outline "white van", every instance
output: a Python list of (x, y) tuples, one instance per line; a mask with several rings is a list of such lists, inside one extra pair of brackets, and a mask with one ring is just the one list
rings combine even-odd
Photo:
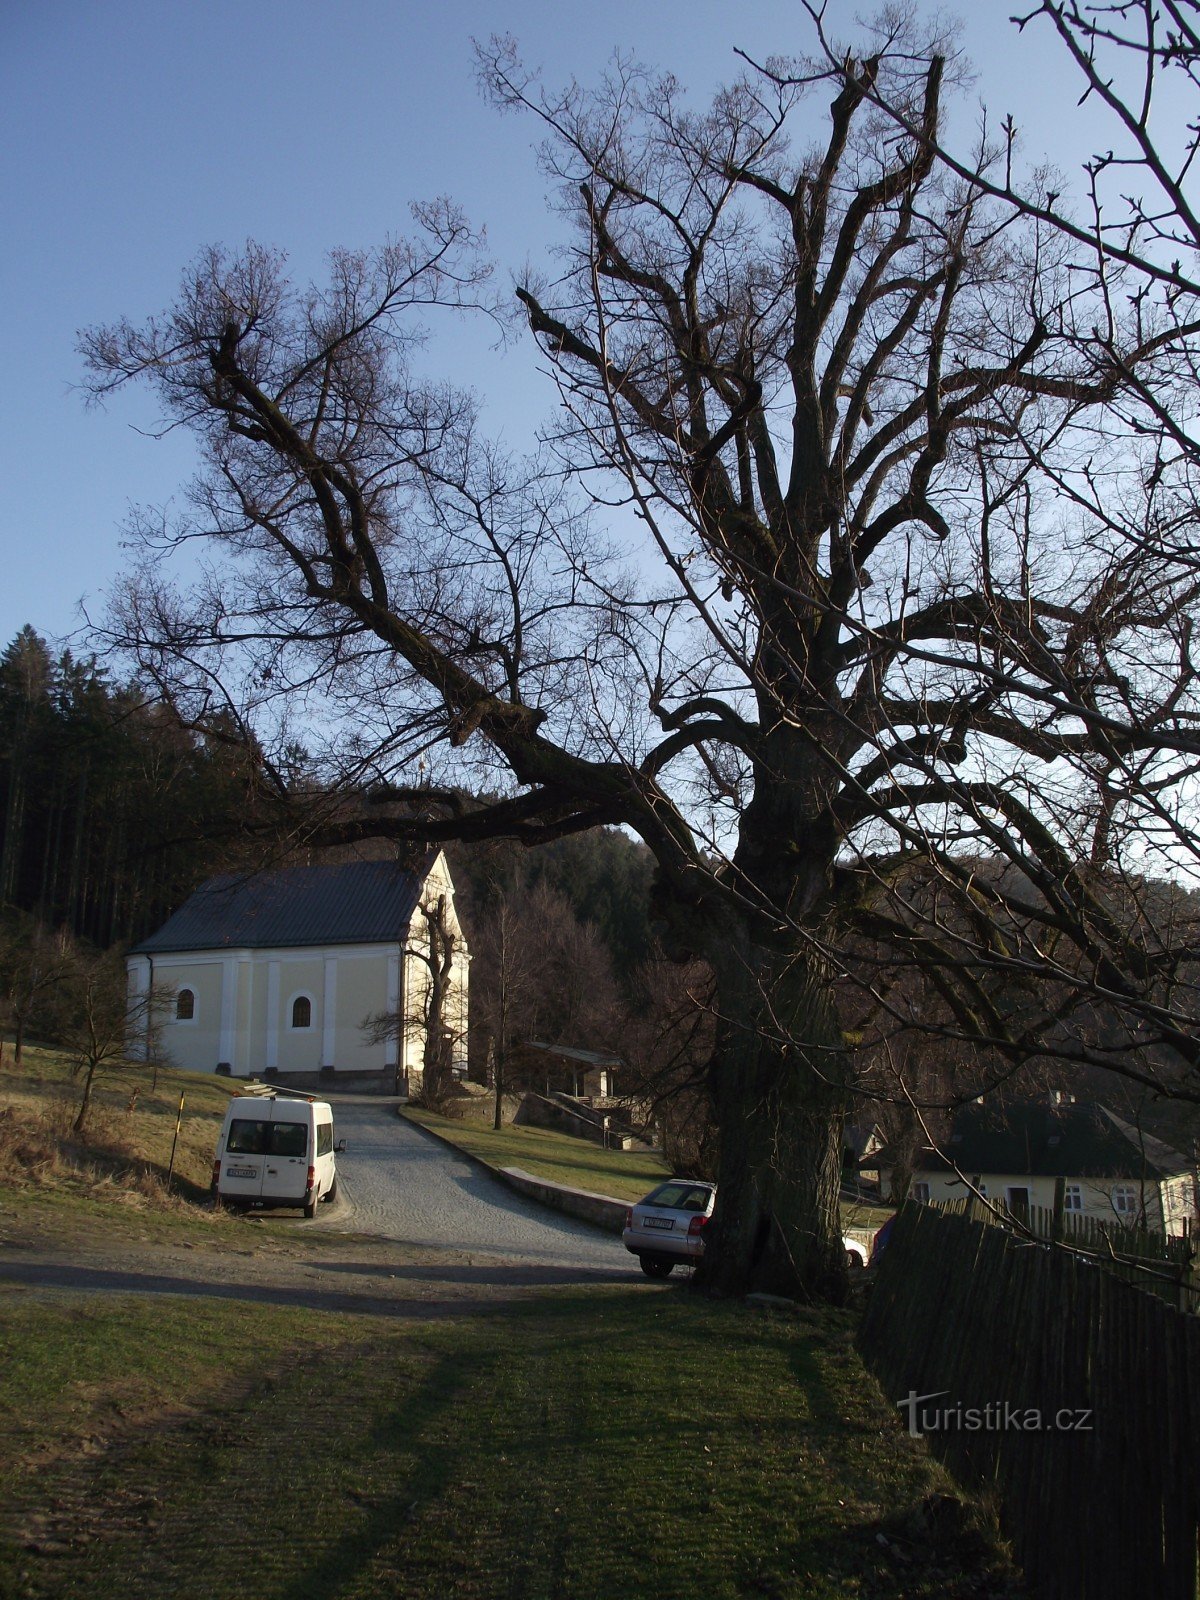
[(235, 1094), (228, 1105), (213, 1164), (212, 1192), (215, 1203), (232, 1209), (302, 1207), (306, 1217), (313, 1218), (319, 1200), (332, 1201), (337, 1193), (336, 1153), (345, 1149), (344, 1141), (335, 1146), (332, 1106), (312, 1097), (271, 1091), (266, 1094)]

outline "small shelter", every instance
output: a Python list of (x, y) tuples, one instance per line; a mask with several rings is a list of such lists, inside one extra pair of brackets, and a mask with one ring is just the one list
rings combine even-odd
[(615, 1070), (624, 1065), (622, 1058), (611, 1053), (592, 1051), (529, 1039), (527, 1047), (561, 1063), (571, 1080), (572, 1086), (571, 1092), (574, 1096), (605, 1100), (612, 1098), (615, 1093)]

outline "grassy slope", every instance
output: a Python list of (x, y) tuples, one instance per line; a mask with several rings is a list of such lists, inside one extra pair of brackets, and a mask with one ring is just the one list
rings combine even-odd
[(414, 1108), (406, 1108), (405, 1115), (416, 1124), (432, 1129), (458, 1147), (496, 1167), (517, 1166), (544, 1180), (634, 1201), (670, 1173), (663, 1159), (653, 1153), (609, 1150), (585, 1140), (549, 1130), (507, 1125), (497, 1131), (476, 1121), (450, 1119)]
[[(64, 1187), (72, 1169), (112, 1170), (123, 1165), (166, 1180), (181, 1092), (186, 1097), (175, 1163), (175, 1177), (183, 1193), (207, 1194), (215, 1143), (231, 1090), (227, 1082), (210, 1074), (194, 1074), (163, 1068), (153, 1089), (151, 1069), (135, 1062), (110, 1070), (99, 1081), (84, 1143), (74, 1139), (69, 1128), (78, 1106), (79, 1086), (66, 1056), (55, 1050), (27, 1046), (21, 1068), (13, 1066), (11, 1046), (6, 1044), (0, 1071), (0, 1106), (31, 1126), (37, 1124), (47, 1141), (59, 1145), (61, 1165), (44, 1173), (45, 1180)], [(37, 1181), (37, 1171), (26, 1171), (29, 1181)], [(21, 1175), (0, 1172), (0, 1180)]]
[[(946, 1484), (921, 1450), (904, 1438), (851, 1351), (847, 1319), (835, 1312), (800, 1320), (702, 1301), (685, 1291), (583, 1290), (510, 1308), (490, 1318), (422, 1325), (217, 1303), (60, 1300), (51, 1306), (0, 1300), (0, 1355), (8, 1372), (0, 1422), (17, 1447), (0, 1475), (0, 1596), (203, 1600), (429, 1597), (621, 1600), (626, 1597), (940, 1596), (964, 1592), (949, 1574), (991, 1563), (970, 1538), (934, 1544), (916, 1513), (924, 1496)], [(905, 1551), (904, 1565), (876, 1539), (881, 1531)]]
[[(449, 1119), (410, 1106), (404, 1113), (410, 1120), (437, 1133), (461, 1149), (497, 1167), (517, 1166), (542, 1179), (629, 1200), (638, 1200), (671, 1171), (659, 1156), (647, 1153), (608, 1151), (588, 1141), (549, 1130), (508, 1125), (497, 1131), (474, 1120)], [(843, 1227), (873, 1231), (879, 1227), (896, 1209), (843, 1200), (842, 1215)]]

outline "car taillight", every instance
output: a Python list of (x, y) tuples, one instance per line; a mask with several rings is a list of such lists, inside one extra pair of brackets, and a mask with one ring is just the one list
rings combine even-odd
[(218, 1185), (221, 1172), (221, 1163), (220, 1159), (214, 1159), (212, 1171), (212, 1182), (214, 1186)]
[(700, 1234), (707, 1226), (709, 1222), (708, 1216), (697, 1215), (690, 1220), (688, 1232), (692, 1236)]
[(632, 1227), (633, 1215), (632, 1208), (626, 1208), (624, 1226), (627, 1230)]
[(310, 1191), (315, 1185), (315, 1167), (309, 1166), (307, 1170), (307, 1181), (306, 1186)]

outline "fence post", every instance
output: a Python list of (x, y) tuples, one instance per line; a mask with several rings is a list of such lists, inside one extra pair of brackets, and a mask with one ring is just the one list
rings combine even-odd
[(169, 1193), (171, 1188), (178, 1140), (185, 1099), (185, 1095), (181, 1091), (169, 1165), (167, 1184), (167, 1192)]

